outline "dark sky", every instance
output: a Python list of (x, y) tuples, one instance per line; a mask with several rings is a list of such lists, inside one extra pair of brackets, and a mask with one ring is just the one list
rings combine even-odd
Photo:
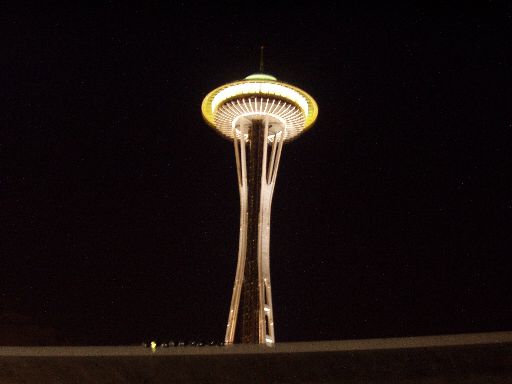
[(290, 5), (259, 6), (252, 2), (228, 6), (213, 1), (208, 7), (173, 2), (158, 8), (131, 8), (111, 2), (104, 6), (50, 5), (39, 8), (13, 6), (2, 9), (0, 86), (0, 286), (4, 310), (23, 313), (36, 324), (58, 330), (72, 344), (130, 344), (146, 339), (223, 339), (233, 284), (238, 243), (239, 205), (233, 148), (203, 122), (199, 107), (204, 96), (215, 87), (257, 71), (259, 45), (266, 45), (266, 70), (283, 81), (297, 85), (317, 99), (320, 113), (314, 128), (284, 148), (273, 202), (271, 264), (277, 341), (361, 338), (510, 330), (512, 322), (511, 254), (512, 204), (511, 161), (512, 137), (512, 5), (482, 0), (474, 5), (396, 6)]

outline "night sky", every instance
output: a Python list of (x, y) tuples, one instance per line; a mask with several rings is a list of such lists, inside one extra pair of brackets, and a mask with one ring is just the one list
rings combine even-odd
[(238, 243), (239, 203), (233, 146), (203, 122), (199, 106), (207, 93), (218, 86), (258, 71), (260, 45), (265, 45), (265, 71), (310, 93), (319, 103), (319, 117), (314, 128), (284, 147), (273, 203), (271, 239), (271, 269), (277, 341), (369, 338), (512, 330), (512, 157), (512, 5), (483, 0), (475, 5), (401, 6), (371, 6), (274, 4), (268, 7), (252, 2), (203, 6), (173, 2), (157, 8), (130, 8), (119, 3), (33, 7), (14, 5), (1, 10), (0, 126), (0, 327), (16, 327), (16, 319), (35, 328), (54, 329), (60, 342), (72, 344), (134, 344), (148, 339), (223, 340), (235, 272)]

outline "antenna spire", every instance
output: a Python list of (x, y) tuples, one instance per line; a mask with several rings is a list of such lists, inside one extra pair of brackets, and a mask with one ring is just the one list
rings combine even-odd
[(264, 72), (264, 47), (263, 44), (260, 48), (260, 59), (259, 72), (262, 73)]

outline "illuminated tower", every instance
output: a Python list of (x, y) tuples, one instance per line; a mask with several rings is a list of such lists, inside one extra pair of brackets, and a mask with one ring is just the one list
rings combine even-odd
[[(273, 345), (275, 341), (269, 263), (270, 225), (271, 202), (283, 144), (295, 138), (312, 125), (316, 119), (318, 112), (317, 104), (311, 96), (297, 87), (278, 81), (275, 77), (261, 72), (248, 76), (243, 80), (222, 85), (208, 94), (202, 102), (202, 113), (205, 121), (227, 139), (233, 140), (235, 153), (240, 197), (240, 226), (238, 260), (225, 340), (226, 343), (240, 342)], [(234, 330), (238, 330), (236, 339)]]

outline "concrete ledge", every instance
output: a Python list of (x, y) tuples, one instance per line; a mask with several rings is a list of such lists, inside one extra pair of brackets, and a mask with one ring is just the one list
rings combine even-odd
[(274, 348), (252, 345), (238, 345), (223, 347), (189, 347), (159, 348), (154, 352), (144, 347), (0, 347), (0, 383), (173, 383), (402, 383), (512, 383), (512, 332), (363, 340), (287, 343), (277, 344)]

